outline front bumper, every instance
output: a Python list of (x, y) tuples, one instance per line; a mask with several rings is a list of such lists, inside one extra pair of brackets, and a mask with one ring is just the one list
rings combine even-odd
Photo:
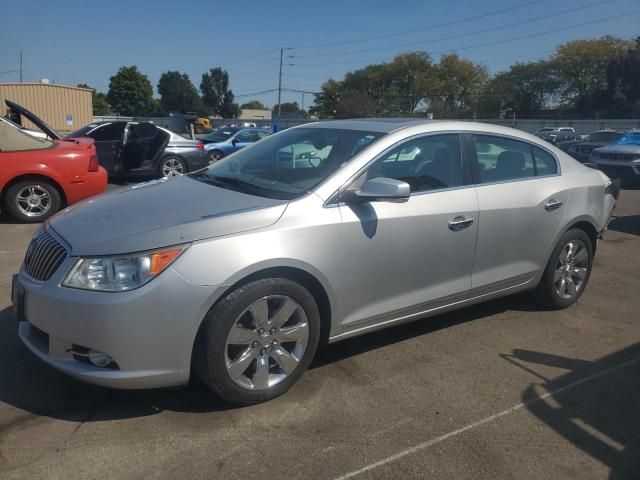
[(623, 180), (640, 182), (640, 164), (630, 164), (630, 162), (616, 162), (596, 161), (597, 167), (611, 179), (620, 178)]
[[(155, 279), (143, 287), (127, 292), (112, 293), (77, 290), (58, 286), (76, 259), (68, 257), (48, 282), (35, 281), (21, 270), (14, 290), (20, 290), (23, 304), (15, 306), (20, 318), (19, 337), (34, 354), (53, 367), (77, 379), (108, 387), (131, 389), (178, 386), (186, 384), (189, 379), (192, 349), (198, 328), (208, 309), (216, 287), (197, 286), (189, 282), (170, 267)], [(108, 367), (97, 367), (74, 354), (89, 349), (109, 354), (115, 363)], [(17, 303), (19, 295), (15, 295), (13, 301)]]

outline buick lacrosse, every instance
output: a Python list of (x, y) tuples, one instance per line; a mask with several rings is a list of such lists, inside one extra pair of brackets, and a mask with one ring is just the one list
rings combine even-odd
[(566, 308), (575, 302), (587, 287), (599, 236), (605, 229), (619, 192), (619, 185), (537, 137), (513, 129), (476, 123), (381, 119), (320, 122), (286, 130), (239, 151), (205, 169), (172, 179), (153, 181), (108, 193), (65, 209), (37, 230), (13, 283), (12, 300), (19, 323), (19, 337), (33, 353), (52, 366), (76, 378), (104, 386), (130, 389), (184, 385), (193, 374), (224, 400), (240, 404), (263, 402), (286, 392), (309, 366), (318, 346), (531, 288), (548, 308)]

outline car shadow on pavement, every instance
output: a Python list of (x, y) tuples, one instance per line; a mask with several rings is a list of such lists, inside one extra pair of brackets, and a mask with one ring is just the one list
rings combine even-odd
[(615, 217), (611, 220), (607, 229), (619, 232), (629, 234), (640, 236), (640, 215), (630, 215), (626, 216), (619, 216)]
[[(57, 371), (40, 360), (27, 349), (18, 338), (16, 321), (11, 307), (0, 310), (0, 401), (31, 414), (70, 421), (89, 422), (148, 416), (165, 411), (171, 411), (192, 413), (221, 411), (237, 408), (220, 400), (201, 384), (193, 380), (186, 388), (127, 391), (103, 388), (77, 381)], [(477, 319), (497, 314), (509, 309), (534, 309), (523, 300), (518, 297), (502, 299), (444, 314), (424, 321), (420, 320), (340, 342), (339, 346), (327, 345), (318, 352), (310, 368), (318, 368), (372, 350)], [(3, 428), (0, 424), (0, 435)]]
[[(517, 349), (502, 358), (542, 379), (540, 383), (531, 384), (523, 393), (522, 400), (527, 410), (579, 449), (611, 469), (609, 479), (640, 479), (640, 342), (594, 361), (563, 357), (546, 353)], [(550, 366), (568, 371), (556, 378), (547, 378), (536, 370), (537, 366)]]

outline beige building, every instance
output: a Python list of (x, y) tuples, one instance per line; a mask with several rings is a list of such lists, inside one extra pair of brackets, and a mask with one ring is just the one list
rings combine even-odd
[(239, 115), (238, 120), (271, 120), (272, 116), (271, 110), (251, 109), (241, 109), (240, 117)]
[[(0, 83), (0, 112), (4, 117), (6, 110), (5, 99), (11, 100), (26, 108), (42, 119), (56, 131), (72, 131), (92, 122), (93, 117), (92, 90), (68, 86), (45, 83)], [(23, 127), (33, 128), (31, 122), (23, 120)]]

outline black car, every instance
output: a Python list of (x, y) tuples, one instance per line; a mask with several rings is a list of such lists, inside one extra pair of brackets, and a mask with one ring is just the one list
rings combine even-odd
[(573, 145), (582, 141), (582, 137), (574, 132), (568, 131), (561, 131), (556, 130), (552, 131), (542, 132), (536, 135), (566, 152)]
[(189, 139), (163, 128), (147, 122), (104, 121), (92, 123), (68, 135), (70, 137), (88, 137), (94, 139), (99, 162), (109, 173), (110, 177), (155, 176), (168, 178), (180, 175), (208, 166), (209, 162), (202, 142)]
[(596, 148), (602, 147), (618, 140), (625, 135), (626, 131), (622, 130), (605, 129), (594, 132), (585, 139), (583, 141), (575, 143), (568, 148), (567, 151), (572, 157), (584, 163), (589, 161), (592, 151)]

